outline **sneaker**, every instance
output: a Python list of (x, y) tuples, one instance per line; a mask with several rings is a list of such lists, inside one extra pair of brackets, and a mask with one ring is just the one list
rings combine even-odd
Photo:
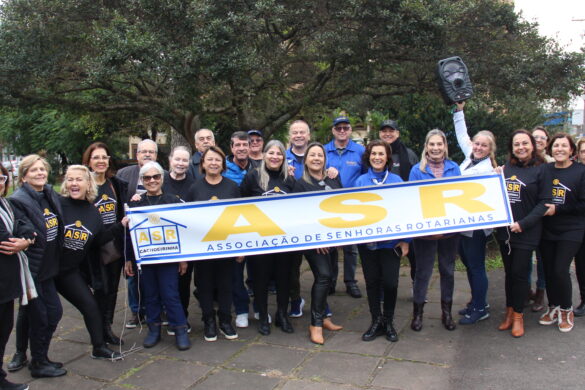
[(237, 339), (238, 335), (236, 331), (233, 327), (231, 323), (232, 322), (223, 322), (225, 323), (220, 323), (219, 328), (220, 332), (226, 339), (230, 340)]
[[(254, 313), (254, 318), (257, 320), (259, 320), (259, 313), (257, 312)], [(270, 324), (272, 323), (272, 319), (270, 314), (268, 314), (268, 323)]]
[(571, 308), (567, 310), (560, 309), (559, 311), (560, 313), (558, 323), (558, 327), (561, 332), (568, 332), (572, 330), (574, 326), (574, 314), (572, 308)]
[(241, 328), (247, 328), (249, 325), (248, 317), (248, 313), (241, 313), (243, 314), (238, 314), (235, 321), (236, 327)]
[(162, 311), (160, 316), (161, 318), (161, 322), (162, 326), (168, 326), (169, 324), (169, 323), (166, 312)]
[[(167, 334), (170, 336), (175, 336), (175, 332), (174, 327), (168, 326), (167, 329)], [(187, 333), (191, 333), (192, 329), (190, 324), (187, 321)]]
[(140, 325), (144, 320), (144, 318), (136, 313), (133, 313), (131, 318), (130, 319), (125, 325), (126, 328), (129, 329), (133, 329)]
[(208, 342), (216, 341), (217, 339), (217, 325), (214, 317), (209, 319), (204, 319), (204, 337), (205, 341), (210, 341)]
[(465, 315), (459, 320), (459, 324), (462, 325), (469, 325), (474, 324), (482, 320), (488, 319), (490, 315), (489, 313), (486, 309), (480, 310), (471, 309), (469, 313)]
[(544, 325), (552, 325), (559, 322), (559, 314), (560, 308), (559, 306), (551, 307), (549, 306), (544, 314), (540, 317), (539, 322), (539, 324)]
[(325, 312), (325, 316), (328, 317), (332, 317), (332, 313), (330, 309), (329, 304), (327, 304), (326, 307)]
[(291, 309), (289, 313), (289, 317), (295, 318), (299, 318), (303, 315), (303, 311), (302, 311), (305, 304), (305, 300), (301, 297), (290, 302)]
[(468, 302), (465, 307), (465, 308), (459, 310), (458, 313), (459, 315), (464, 316), (470, 314), (470, 313), (472, 309), (471, 302)]
[(253, 289), (249, 288), (247, 288), (247, 293), (250, 298), (253, 298), (254, 297), (254, 293)]

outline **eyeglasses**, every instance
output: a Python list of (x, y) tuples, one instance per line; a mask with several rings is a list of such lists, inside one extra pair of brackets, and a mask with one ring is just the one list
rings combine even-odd
[(157, 181), (161, 179), (162, 175), (160, 174), (156, 174), (151, 176), (150, 175), (146, 175), (142, 176), (143, 183), (144, 182), (148, 182), (152, 180), (153, 180)]
[(536, 135), (532, 137), (536, 140), (542, 140), (546, 141), (547, 139), (547, 137), (545, 136)]
[(2, 184), (6, 183), (6, 182), (8, 179), (8, 177), (4, 175), (0, 175), (0, 184)]
[(102, 160), (106, 161), (104, 160), (109, 160), (110, 156), (104, 155), (106, 156), (93, 156), (92, 155), (91, 160), (96, 161)]
[(334, 128), (337, 132), (341, 132), (345, 131), (346, 132), (351, 130), (351, 126), (338, 126)]
[(148, 154), (156, 154), (156, 151), (154, 150), (138, 150), (137, 153)]
[(262, 143), (263, 141), (263, 139), (261, 138), (252, 138), (248, 141), (251, 143)]

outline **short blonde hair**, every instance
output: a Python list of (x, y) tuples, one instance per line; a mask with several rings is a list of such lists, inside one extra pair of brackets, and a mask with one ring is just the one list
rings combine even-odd
[(18, 182), (19, 186), (22, 186), (24, 182), (23, 180), (25, 175), (26, 175), (31, 167), (38, 161), (42, 162), (48, 174), (50, 171), (50, 166), (46, 159), (37, 154), (32, 154), (24, 157), (21, 161), (19, 165), (18, 173), (19, 177), (18, 178)]
[(70, 165), (67, 170), (64, 176), (63, 182), (61, 186), (60, 192), (62, 196), (66, 197), (70, 197), (66, 184), (67, 184), (67, 176), (70, 171), (75, 170), (83, 172), (85, 177), (88, 182), (88, 189), (85, 196), (85, 200), (91, 203), (96, 199), (98, 191), (96, 182), (93, 176), (90, 171), (86, 166), (82, 165)]

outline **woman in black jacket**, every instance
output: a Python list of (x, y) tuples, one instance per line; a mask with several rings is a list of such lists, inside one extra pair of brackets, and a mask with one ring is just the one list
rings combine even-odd
[[(82, 158), (82, 164), (90, 169), (97, 185), (97, 196), (93, 202), (101, 217), (105, 229), (109, 229), (116, 223), (121, 221), (124, 216), (124, 210), (123, 203), (127, 197), (127, 183), (114, 175), (114, 166), (108, 146), (101, 142), (95, 142), (86, 149)], [(96, 265), (97, 270), (88, 281), (92, 286), (102, 315), (104, 338), (106, 343), (119, 345), (124, 344), (122, 340), (114, 334), (111, 328), (113, 321), (117, 299), (118, 288), (124, 263), (122, 256), (105, 265), (101, 260), (100, 250), (96, 250), (89, 255), (93, 257), (91, 263)], [(121, 255), (123, 252), (123, 232), (113, 235), (113, 246)]]
[(506, 185), (514, 222), (511, 226), (497, 229), (497, 236), (505, 270), (506, 314), (504, 321), (499, 325), (499, 330), (511, 330), (512, 337), (520, 337), (524, 335), (523, 316), (524, 303), (528, 297), (529, 287), (528, 277), (530, 268), (532, 264), (532, 252), (537, 248), (541, 238), (542, 218), (547, 210), (545, 203), (550, 203), (551, 189), (546, 183), (544, 175), (543, 157), (537, 152), (535, 140), (529, 132), (523, 129), (514, 131), (508, 145), (510, 157), (508, 162), (504, 165), (503, 170), (506, 180)]
[(64, 228), (64, 238), (59, 267), (59, 273), (55, 280), (57, 291), (81, 312), (93, 346), (91, 357), (95, 359), (106, 359), (117, 360), (122, 358), (121, 354), (108, 348), (104, 339), (103, 320), (98, 304), (88, 285), (88, 276), (84, 277), (81, 273), (92, 274), (94, 269), (98, 267), (99, 258), (89, 256), (90, 251), (95, 251), (104, 242), (111, 240), (114, 231), (121, 233), (123, 228), (120, 222), (105, 230), (100, 214), (93, 204), (97, 194), (97, 186), (88, 168), (82, 165), (71, 165), (67, 170), (61, 189), (62, 198), (60, 198)]
[[(4, 356), (5, 347), (12, 329), (14, 320), (14, 302), (15, 298), (22, 298), (19, 305), (23, 306), (28, 304), (28, 299), (37, 295), (33, 284), (27, 287), (27, 273), (30, 278), (27, 258), (24, 252), (34, 240), (34, 230), (29, 223), (25, 231), (19, 228), (19, 222), (23, 221), (24, 216), (10, 205), (4, 198), (9, 186), (9, 174), (5, 167), (0, 165), (0, 275), (0, 356)], [(0, 389), (27, 390), (29, 385), (23, 384), (14, 384), (6, 379), (6, 373), (2, 369), (2, 361), (0, 361)], [(27, 235), (28, 239), (22, 237)]]
[(39, 297), (31, 301), (28, 306), (19, 308), (17, 324), (17, 351), (8, 367), (14, 371), (26, 365), (26, 349), (29, 338), (32, 358), (29, 367), (32, 377), (55, 377), (67, 374), (62, 363), (49, 361), (48, 352), (53, 334), (62, 316), (62, 306), (56, 290), (54, 281), (59, 269), (59, 257), (63, 240), (63, 227), (61, 206), (57, 194), (47, 183), (50, 167), (47, 161), (38, 155), (34, 154), (25, 157), (21, 162), (19, 168), (19, 181), (20, 187), (10, 198), (13, 207), (23, 213), (31, 222), (37, 233), (35, 244), (31, 246), (27, 252), (29, 267)]
[[(267, 309), (268, 291), (268, 284), (273, 273), (276, 281), (277, 297), (277, 311), (275, 317), (275, 326), (280, 327), (283, 332), (290, 333), (294, 331), (287, 314), (289, 290), (289, 283), (292, 261), (290, 253), (285, 252), (251, 256), (248, 259), (252, 268), (254, 279), (253, 285), (255, 301), (259, 314), (259, 333), (263, 335), (270, 335), (270, 327)], [(277, 140), (272, 140), (265, 145), (263, 159), (259, 167), (248, 172), (241, 184), (240, 188), (243, 197), (280, 195), (291, 193), (295, 182), (294, 177), (288, 175), (288, 164), (286, 158), (286, 150), (283, 144)]]

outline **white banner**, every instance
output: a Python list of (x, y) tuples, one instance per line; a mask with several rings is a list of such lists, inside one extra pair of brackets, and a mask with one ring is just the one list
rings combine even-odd
[(137, 261), (142, 264), (199, 260), (318, 248), (448, 233), (509, 225), (513, 222), (503, 176), (496, 174), (452, 177), (441, 179), (377, 186), (293, 194), (278, 196), (246, 198), (142, 207), (128, 210), (132, 242)]

